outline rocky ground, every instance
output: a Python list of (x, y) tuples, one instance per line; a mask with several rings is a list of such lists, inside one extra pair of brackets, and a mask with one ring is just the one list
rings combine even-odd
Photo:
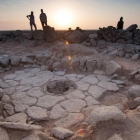
[[(1, 71), (0, 76), (0, 140), (55, 140), (59, 139), (76, 140), (139, 140), (140, 138), (139, 132), (140, 128), (140, 96), (139, 73), (139, 60), (130, 58), (120, 57), (117, 53), (110, 55), (102, 52), (110, 48), (110, 53), (113, 52), (116, 47), (118, 52), (121, 51), (130, 50), (129, 53), (135, 51), (132, 46), (125, 49), (127, 45), (121, 44), (103, 42), (99, 43), (95, 46), (87, 41), (80, 43), (69, 44), (65, 40), (59, 39), (59, 41), (49, 42), (30, 40), (25, 39), (19, 43), (19, 41), (11, 39), (0, 44), (1, 53), (0, 58)], [(97, 34), (93, 33), (89, 38), (96, 38)]]

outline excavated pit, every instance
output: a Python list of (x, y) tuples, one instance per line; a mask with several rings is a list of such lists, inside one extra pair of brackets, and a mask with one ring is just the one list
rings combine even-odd
[(63, 94), (68, 91), (72, 89), (76, 89), (77, 88), (77, 84), (76, 86), (75, 82), (68, 80), (56, 80), (54, 81), (50, 81), (46, 84), (45, 89), (45, 91), (55, 95), (59, 95)]

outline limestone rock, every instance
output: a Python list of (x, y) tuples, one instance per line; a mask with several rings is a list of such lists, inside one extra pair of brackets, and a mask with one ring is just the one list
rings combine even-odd
[(12, 57), (10, 58), (12, 67), (13, 66), (15, 66), (19, 65), (19, 64), (21, 60), (21, 58), (19, 57), (13, 56), (15, 57)]
[(116, 134), (114, 135), (107, 140), (124, 140), (120, 135)]
[(49, 52), (42, 54), (38, 54), (36, 55), (36, 59), (41, 62), (45, 62), (43, 63), (47, 62), (47, 60), (51, 57), (51, 53)]
[(128, 104), (130, 108), (130, 109), (134, 109), (138, 107), (140, 104), (140, 97), (135, 98), (131, 103), (130, 101)]
[(97, 45), (97, 47), (100, 47), (98, 48), (103, 49), (107, 47), (107, 45), (105, 41), (99, 41)]
[(132, 60), (138, 60), (139, 58), (139, 54), (135, 54), (132, 56)]
[(90, 75), (85, 77), (81, 80), (85, 82), (86, 82), (90, 84), (96, 85), (98, 83), (98, 79), (93, 75)]
[(68, 112), (62, 108), (59, 104), (58, 104), (54, 106), (51, 111), (50, 115), (50, 119), (58, 119), (63, 118), (67, 116), (68, 116)]
[(97, 105), (99, 105), (101, 103), (99, 102), (92, 97), (91, 96), (87, 96), (89, 97), (85, 97), (87, 98), (85, 99), (87, 103), (88, 106)]
[(86, 62), (86, 66), (88, 71), (93, 71), (95, 69), (96, 65), (96, 61), (89, 60)]
[(54, 135), (56, 138), (61, 139), (62, 139), (62, 140), (72, 136), (74, 133), (71, 131), (67, 129), (60, 127), (54, 127), (53, 129), (52, 127), (51, 134)]
[(4, 109), (8, 114), (9, 115), (13, 115), (15, 113), (14, 108), (12, 105), (8, 104), (4, 104)]
[(80, 81), (76, 82), (76, 84), (77, 85), (79, 90), (86, 91), (88, 90), (90, 84), (87, 83), (83, 81)]
[(0, 64), (5, 67), (7, 67), (9, 64), (9, 58), (7, 57), (3, 58), (0, 58)]
[(39, 137), (33, 134), (30, 135), (22, 139), (23, 140), (41, 140), (38, 138)]
[(112, 120), (119, 121), (124, 121), (126, 119), (126, 115), (120, 110), (116, 107), (114, 106), (107, 106), (105, 107), (101, 107), (95, 108), (93, 112), (91, 114), (86, 120), (88, 123), (94, 126), (96, 126), (97, 123), (104, 121)]
[(56, 68), (61, 68), (61, 66), (62, 66), (60, 62), (55, 62), (52, 67), (55, 69)]
[(140, 97), (140, 85), (133, 85), (129, 90), (129, 97), (132, 98)]
[(107, 89), (96, 86), (90, 86), (88, 92), (96, 99), (97, 99), (101, 98), (104, 94), (105, 93), (107, 92)]
[(94, 39), (98, 38), (98, 34), (96, 33), (92, 34), (91, 35), (90, 33), (89, 38)]
[(81, 122), (84, 120), (84, 115), (81, 113), (71, 113), (66, 117), (61, 119), (55, 122), (55, 126), (59, 127), (68, 128)]
[(3, 103), (10, 103), (11, 101), (10, 97), (8, 95), (4, 95), (1, 100), (2, 100)]
[(11, 75), (7, 75), (2, 78), (5, 80), (12, 80), (16, 78), (18, 76), (15, 74), (9, 74)]
[(136, 24), (134, 24), (130, 26), (125, 30), (130, 32), (131, 31), (137, 30), (135, 29), (139, 26)]
[(23, 57), (21, 60), (22, 63), (29, 64), (33, 64), (34, 63), (33, 59), (32, 59), (28, 57)]
[(73, 113), (80, 112), (80, 110), (86, 106), (86, 102), (80, 99), (69, 99), (71, 100), (66, 100), (60, 103), (61, 106), (63, 107), (69, 112)]
[(10, 140), (8, 134), (5, 129), (4, 129), (0, 127), (0, 140)]
[(96, 47), (97, 44), (95, 39), (90, 39), (90, 42), (93, 47)]
[(111, 75), (117, 72), (121, 69), (121, 66), (114, 61), (112, 60), (107, 64), (106, 69), (106, 71), (108, 75)]
[(97, 75), (97, 78), (101, 81), (108, 81), (106, 82), (112, 81), (110, 80), (112, 79), (107, 76), (101, 75)]
[(39, 107), (33, 106), (28, 108), (27, 109), (27, 115), (33, 119), (37, 121), (47, 120), (47, 114), (46, 109), (43, 109)]
[(0, 126), (2, 126), (6, 128), (15, 129), (23, 130), (27, 131), (38, 130), (42, 130), (43, 128), (41, 126), (37, 125), (32, 125), (24, 123), (20, 123), (8, 122), (0, 122)]
[(36, 30), (38, 31), (33, 31), (33, 38), (36, 40), (44, 40), (44, 32), (41, 30)]
[(73, 68), (77, 68), (78, 70), (79, 66), (79, 63), (80, 65), (79, 59), (74, 57), (74, 58), (71, 59), (71, 64)]
[(16, 114), (6, 118), (5, 121), (8, 122), (22, 123), (26, 123), (27, 117), (28, 116), (24, 113), (18, 113)]
[(67, 95), (66, 96), (67, 99), (85, 99), (85, 94), (84, 96), (83, 91), (79, 90), (76, 90), (72, 92)]
[(61, 59), (61, 63), (64, 68), (69, 68), (70, 64), (70, 59), (72, 59), (67, 56), (66, 56)]
[(44, 96), (40, 98), (39, 99), (37, 103), (37, 107), (38, 106), (45, 108), (49, 108), (52, 107), (59, 102), (64, 100), (66, 98), (61, 96), (54, 97), (56, 96), (47, 95), (45, 96)]
[(66, 40), (70, 43), (80, 43), (84, 41), (85, 37), (85, 36), (81, 31), (77, 30), (73, 31), (70, 35), (66, 37)]
[(98, 85), (99, 86), (106, 89), (110, 91), (118, 91), (119, 89), (116, 83), (114, 83), (103, 81), (104, 82), (99, 82)]

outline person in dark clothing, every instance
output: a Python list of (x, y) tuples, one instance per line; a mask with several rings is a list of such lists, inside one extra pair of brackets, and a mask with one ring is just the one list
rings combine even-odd
[(123, 23), (124, 25), (123, 18), (122, 16), (120, 19), (120, 20), (117, 25), (117, 29), (123, 29)]
[(42, 26), (43, 30), (44, 29), (44, 25), (47, 26), (47, 17), (45, 13), (44, 14), (43, 9), (41, 9), (40, 19)]
[(35, 30), (37, 30), (36, 23), (35, 25), (35, 20), (33, 11), (31, 11), (31, 15), (27, 15), (26, 17), (30, 20), (31, 31), (33, 31), (33, 27), (31, 26), (34, 26)]

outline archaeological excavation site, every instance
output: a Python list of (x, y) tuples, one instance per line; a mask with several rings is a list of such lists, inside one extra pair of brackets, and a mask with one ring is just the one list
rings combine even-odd
[(23, 31), (19, 30), (15, 31), (8, 31), (0, 32), (0, 140), (84, 140), (140, 140), (140, 30), (135, 23), (124, 30), (119, 30), (112, 26), (105, 27), (98, 30), (83, 30), (78, 27), (74, 30), (71, 29), (63, 31), (58, 31), (49, 26), (45, 31), (39, 30), (33, 31)]

